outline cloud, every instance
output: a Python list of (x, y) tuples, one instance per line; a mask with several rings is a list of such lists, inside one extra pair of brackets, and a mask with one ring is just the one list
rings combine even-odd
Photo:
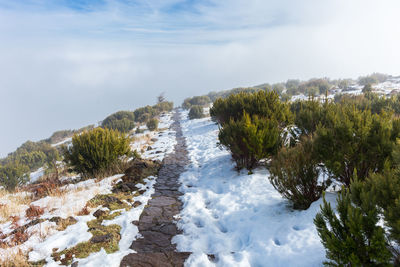
[(64, 4), (71, 1), (0, 1), (0, 110), (5, 131), (0, 132), (0, 155), (9, 152), (28, 139), (36, 140), (47, 137), (54, 131), (65, 128), (77, 128), (100, 120), (112, 112), (122, 109), (131, 109), (153, 103), (158, 94), (165, 91), (168, 97), (178, 104), (187, 96), (203, 94), (211, 91), (285, 80), (289, 78), (334, 77), (352, 77), (376, 71), (398, 74), (400, 38), (399, 19), (396, 13), (400, 6), (397, 1), (385, 0), (381, 1), (309, 0), (269, 0), (185, 1), (181, 0), (131, 1), (79, 1), (79, 5)]

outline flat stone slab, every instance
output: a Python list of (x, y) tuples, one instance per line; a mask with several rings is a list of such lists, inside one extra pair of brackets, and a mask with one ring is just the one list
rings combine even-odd
[(183, 266), (185, 261), (190, 254), (191, 253), (183, 252), (148, 252), (150, 253), (130, 254), (123, 258), (121, 262), (121, 267), (170, 267)]

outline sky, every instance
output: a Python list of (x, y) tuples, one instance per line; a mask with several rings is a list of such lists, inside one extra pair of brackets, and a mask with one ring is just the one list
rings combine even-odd
[(100, 121), (108, 115), (119, 110), (132, 110), (138, 107), (155, 103), (157, 95), (164, 92), (166, 97), (179, 105), (184, 98), (223, 89), (284, 81), (291, 78), (307, 79), (315, 77), (352, 78), (374, 72), (380, 72), (396, 75), (400, 75), (400, 1), (394, 0), (204, 0), (0, 0), (0, 109), (1, 115), (0, 156), (4, 156), (15, 149), (26, 140), (36, 141), (50, 136), (53, 131), (64, 129), (75, 129)]

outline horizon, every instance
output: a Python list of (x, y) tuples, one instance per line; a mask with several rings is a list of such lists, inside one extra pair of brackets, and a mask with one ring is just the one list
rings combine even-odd
[(293, 0), (281, 1), (245, 1), (231, 0), (222, 2), (214, 0), (202, 1), (169, 0), (165, 1), (125, 1), (119, 0), (99, 1), (77, 0), (69, 1), (27, 0), (11, 2), (0, 0), (0, 59), (0, 83), (2, 120), (5, 130), (1, 131), (0, 157), (4, 157), (27, 140), (37, 141), (48, 137), (56, 130), (75, 129), (94, 123), (119, 110), (130, 110), (155, 102), (158, 95), (164, 91), (167, 98), (179, 106), (184, 98), (232, 88), (254, 86), (259, 84), (281, 82), (291, 79), (305, 80), (318, 77), (341, 78), (355, 78), (375, 72), (400, 75), (398, 68), (400, 40), (399, 18), (396, 13), (400, 6), (399, 2), (392, 0), (377, 2), (371, 0), (363, 1), (323, 1), (309, 0), (299, 3)]

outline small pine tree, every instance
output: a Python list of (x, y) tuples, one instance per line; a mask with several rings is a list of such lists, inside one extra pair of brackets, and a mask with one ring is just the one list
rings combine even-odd
[(379, 211), (376, 205), (376, 196), (372, 191), (364, 190), (361, 182), (357, 181), (352, 183), (351, 192), (358, 190), (359, 194), (351, 194), (349, 189), (344, 189), (339, 194), (337, 200), (337, 216), (329, 203), (324, 199), (323, 205), (321, 205), (321, 210), (316, 216), (314, 220), (318, 233), (326, 250), (326, 256), (330, 261), (324, 264), (331, 266), (390, 266), (393, 256), (389, 249), (389, 244), (385, 235), (385, 231), (378, 223), (380, 219)]

